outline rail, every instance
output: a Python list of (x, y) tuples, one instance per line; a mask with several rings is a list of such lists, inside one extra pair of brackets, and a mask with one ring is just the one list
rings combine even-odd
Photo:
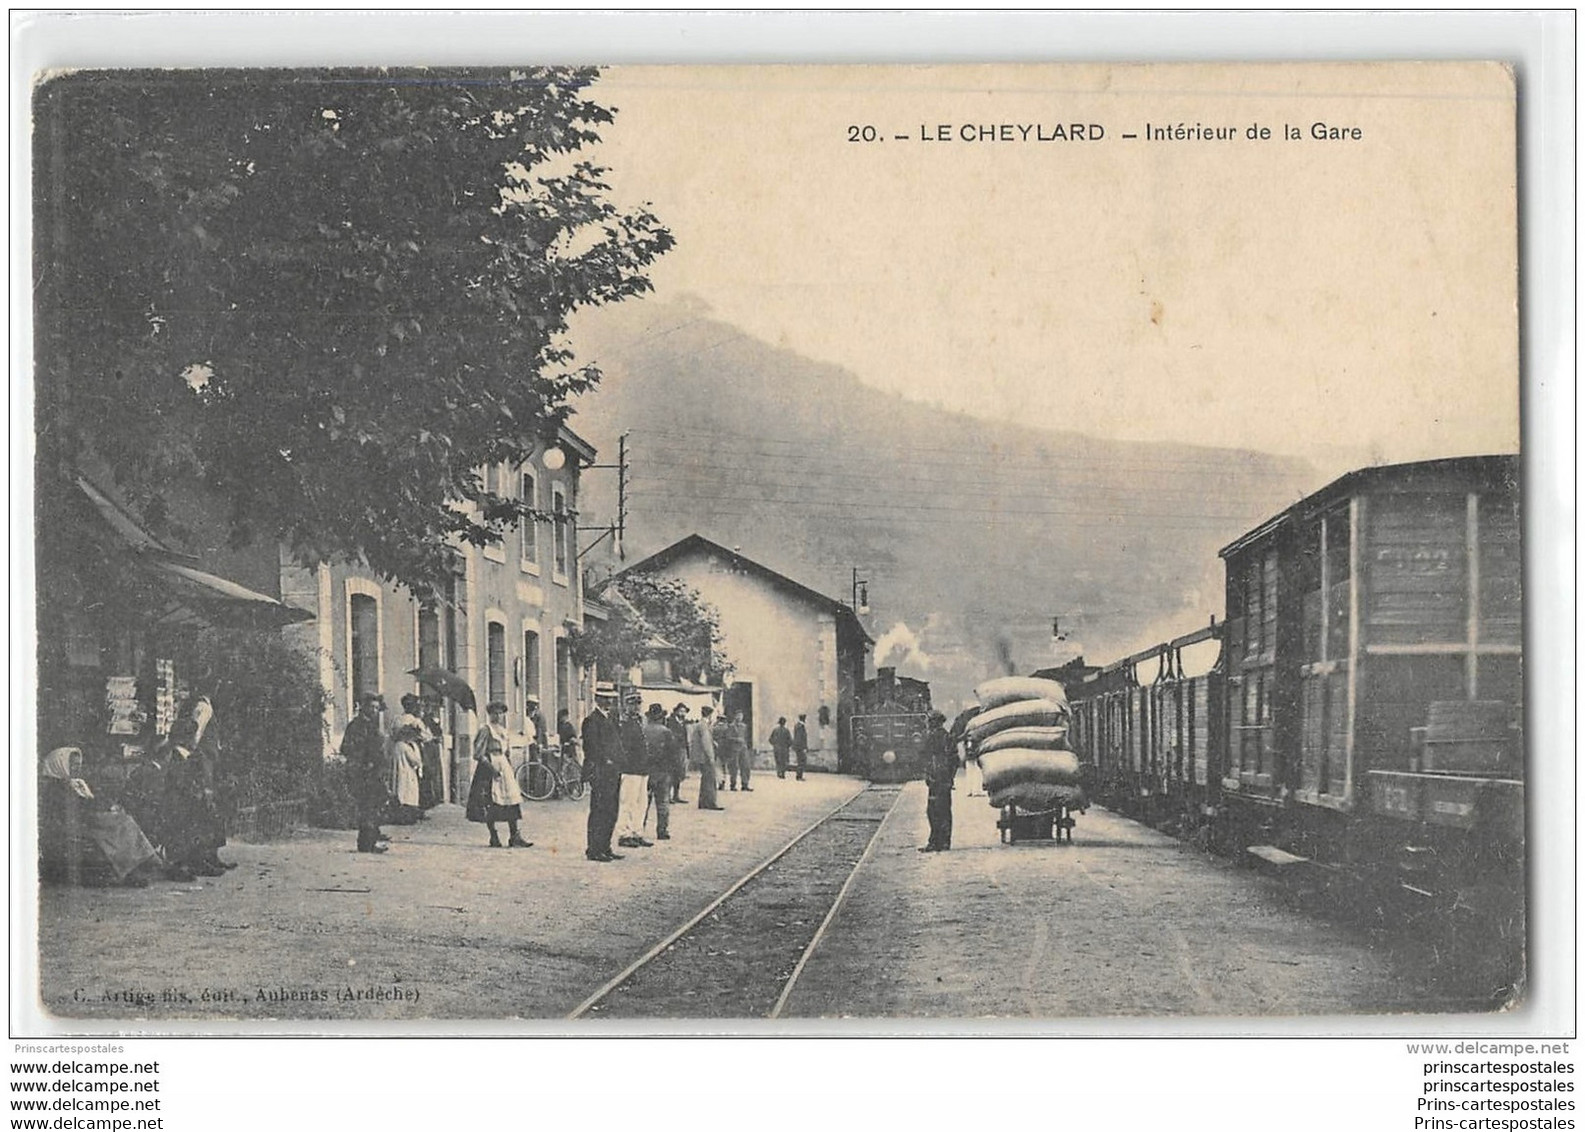
[[(789, 855), (823, 828), (873, 821), (876, 828), (870, 833), (809, 942), (802, 947), (787, 976), (770, 975), (781, 989), (766, 1017), (776, 1018), (785, 1007), (789, 995), (805, 968), (809, 957), (822, 940), (860, 870), (869, 859), (881, 831), (901, 797), (902, 789), (871, 786), (844, 799), (841, 803), (795, 835), (788, 842), (731, 884), (728, 888), (588, 996), (566, 1016), (569, 1021), (582, 1018), (612, 1001), (617, 991), (642, 976), (655, 963), (699, 932), (707, 920)], [(892, 795), (884, 812), (875, 817), (846, 815), (842, 812), (872, 796)], [(808, 894), (796, 893), (806, 899)]]

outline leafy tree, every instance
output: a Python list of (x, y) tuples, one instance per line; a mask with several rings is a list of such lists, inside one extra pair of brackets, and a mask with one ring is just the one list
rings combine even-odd
[(614, 112), (589, 98), (595, 70), (546, 68), (449, 76), (426, 72), (81, 72), (46, 81), (35, 94), (37, 439), (41, 507), (52, 482), (66, 482), (89, 452), (156, 527), (168, 518), (171, 485), (199, 479), (227, 503), (232, 544), (282, 539), (302, 562), (360, 556), (375, 570), (429, 597), (442, 585), (455, 538), (483, 544), (532, 511), (487, 490), (477, 470), (488, 463), (520, 461), (567, 416), (567, 398), (596, 384), (598, 369), (577, 363), (564, 338), (571, 312), (646, 292), (646, 268), (672, 245), (672, 236), (646, 208), (620, 209), (588, 153)]
[(574, 658), (582, 665), (595, 665), (604, 672), (621, 671), (636, 665), (645, 655), (647, 643), (657, 636), (679, 649), (678, 673), (691, 679), (702, 674), (707, 681), (719, 681), (731, 672), (732, 666), (723, 650), (718, 611), (693, 588), (679, 580), (644, 571), (618, 576), (596, 595), (613, 609), (609, 622), (593, 622), (574, 637)]
[(221, 770), (239, 806), (287, 796), (314, 786), (324, 763), (324, 709), (329, 695), (320, 684), (318, 658), (275, 630), (226, 630), (199, 631), (186, 658), (192, 689), (209, 695), (215, 712), (212, 726), (222, 750)]
[(586, 619), (584, 626), (568, 629), (572, 659), (581, 667), (593, 668), (600, 679), (613, 679), (639, 664), (646, 654), (646, 642), (653, 636), (641, 618), (627, 616), (614, 610), (608, 620)]

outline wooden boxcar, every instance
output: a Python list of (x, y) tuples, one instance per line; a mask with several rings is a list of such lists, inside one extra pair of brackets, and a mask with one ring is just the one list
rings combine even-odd
[[(1321, 839), (1362, 811), (1407, 821), (1407, 813), (1382, 804), (1378, 775), (1416, 775), (1419, 788), (1439, 797), (1450, 771), (1422, 766), (1421, 744), (1436, 704), (1503, 703), (1516, 727), (1522, 702), (1522, 617), (1518, 458), (1484, 457), (1369, 468), (1343, 477), (1225, 548), (1227, 617), (1226, 653), (1228, 762), (1223, 775), (1224, 798), (1260, 827), (1273, 825), (1261, 811), (1287, 800), (1339, 820), (1316, 819), (1307, 828), (1305, 850), (1326, 856)], [(1478, 774), (1495, 796), (1507, 798), (1522, 788), (1521, 746), (1516, 729), (1501, 736), (1505, 754)]]
[(1224, 547), (1227, 621), (1218, 628), (1222, 655), (1210, 674), (1184, 679), (1176, 652), (1198, 634), (1143, 651), (1070, 688), (1076, 749), (1095, 762), (1102, 802), (1159, 824), (1204, 825), (1225, 851), (1314, 868), (1358, 906), (1373, 914), (1415, 902), (1512, 940), (1522, 937), (1524, 833), (1520, 483), (1517, 456), (1458, 458), (1362, 469), (1344, 476)]

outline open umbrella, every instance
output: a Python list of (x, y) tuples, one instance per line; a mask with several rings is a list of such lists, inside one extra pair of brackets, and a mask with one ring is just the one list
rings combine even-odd
[(410, 675), (449, 698), (468, 711), (477, 712), (477, 702), (473, 690), (463, 678), (454, 672), (438, 666), (422, 666), (409, 671)]

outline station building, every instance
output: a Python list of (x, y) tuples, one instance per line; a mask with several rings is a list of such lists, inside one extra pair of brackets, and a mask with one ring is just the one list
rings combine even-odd
[(851, 737), (846, 726), (873, 642), (851, 607), (735, 550), (695, 533), (621, 571), (618, 575), (646, 572), (680, 580), (718, 610), (724, 649), (734, 666), (721, 700), (725, 711), (742, 711), (761, 762), (769, 761), (769, 734), (781, 716), (791, 731), (800, 713), (807, 715), (810, 767), (833, 771), (846, 763)]

